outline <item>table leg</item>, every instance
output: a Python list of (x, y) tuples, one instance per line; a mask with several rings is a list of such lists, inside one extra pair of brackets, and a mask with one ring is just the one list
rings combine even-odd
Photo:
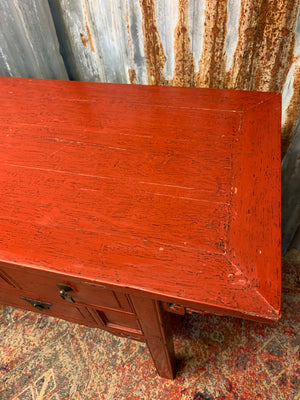
[(174, 379), (175, 375), (175, 357), (170, 317), (169, 313), (165, 312), (162, 308), (159, 301), (156, 301), (142, 297), (132, 295), (130, 297), (137, 315), (150, 352), (156, 368), (160, 376), (170, 379)]

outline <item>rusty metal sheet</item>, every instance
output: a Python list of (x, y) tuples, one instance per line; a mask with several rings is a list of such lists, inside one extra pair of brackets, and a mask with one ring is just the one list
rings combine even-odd
[(300, 7), (299, 7), (296, 25), (294, 35), (294, 44), (292, 62), (283, 87), (283, 120), (282, 141), (283, 153), (285, 154), (294, 133), (297, 122), (300, 120)]
[(12, 0), (8, 1), (0, 1), (0, 74), (3, 76), (27, 77), (38, 78), (68, 79), (64, 63), (59, 52), (59, 46), (48, 3), (46, 0), (39, 1), (31, 0)]

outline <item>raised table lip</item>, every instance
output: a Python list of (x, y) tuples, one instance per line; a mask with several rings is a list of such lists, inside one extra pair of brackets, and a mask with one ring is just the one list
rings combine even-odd
[[(175, 106), (174, 99), (170, 98), (170, 94), (178, 93), (183, 97), (187, 96), (187, 93), (192, 93), (198, 96), (212, 96), (213, 100), (209, 105), (208, 110), (221, 110), (224, 112), (239, 112), (242, 117), (249, 115), (249, 111), (255, 111), (264, 104), (265, 107), (274, 107), (278, 110), (281, 98), (279, 93), (246, 92), (242, 91), (230, 91), (223, 89), (176, 88), (154, 87), (116, 84), (79, 82), (34, 80), (22, 78), (0, 78), (0, 89), (2, 84), (7, 88), (12, 85), (13, 89), (24, 93), (27, 87), (33, 90), (37, 87), (42, 87), (46, 88), (50, 86), (54, 88), (82, 88), (92, 92), (94, 88), (102, 88), (114, 90), (121, 92), (127, 91), (128, 95), (132, 94), (139, 96), (143, 93), (147, 93), (154, 94), (156, 97), (143, 98), (143, 102), (149, 103), (165, 107), (161, 100), (166, 92), (168, 94), (167, 98), (172, 102), (167, 107), (200, 110), (206, 110), (201, 106), (197, 105), (193, 107), (186, 104), (183, 106)], [(268, 303), (264, 312), (261, 318), (270, 320), (277, 319), (280, 314), (280, 307), (278, 307), (278, 300), (273, 306), (274, 292), (267, 299), (256, 288), (256, 282), (249, 286), (255, 295), (262, 297), (262, 303)], [(183, 301), (198, 301), (194, 296), (176, 296), (176, 290), (169, 290), (165, 293), (158, 291), (152, 285), (131, 284), (125, 284), (120, 281), (118, 285), (125, 287), (130, 286), (134, 289), (143, 291), (149, 293), (168, 296), (174, 298), (183, 299)], [(276, 278), (274, 274), (274, 283), (277, 287), (277, 301), (280, 296), (280, 265), (281, 260), (278, 260), (276, 267)], [(237, 271), (239, 270), (239, 266), (235, 259), (231, 257), (232, 249), (228, 249), (227, 262), (233, 264), (237, 265)], [(114, 284), (114, 279), (102, 279), (99, 275), (99, 282)], [(275, 216), (278, 220), (278, 211), (280, 214), (280, 209), (276, 204)], [(245, 317), (251, 317), (251, 310), (245, 311)], [(276, 176), (272, 183), (278, 184), (278, 170)], [(17, 261), (22, 265), (30, 265), (20, 259)], [(236, 310), (232, 306), (233, 315), (235, 311), (243, 313), (243, 310)], [(276, 227), (276, 234), (280, 240), (278, 232), (281, 227)], [(4, 122), (1, 123), (1, 112), (0, 114), (0, 125), (5, 126)], [(277, 254), (280, 246), (276, 242)], [(63, 96), (59, 90), (58, 98)], [(206, 304), (214, 306), (212, 301)], [(265, 293), (269, 296), (268, 288)], [(254, 313), (257, 318), (259, 317), (258, 313)], [(239, 95), (242, 99), (239, 104)], [(129, 99), (122, 102), (130, 102)], [(241, 287), (241, 295), (244, 293)], [(32, 266), (37, 267), (33, 262)], [(73, 97), (72, 101), (77, 101)], [(2, 261), (5, 262), (5, 256)], [(215, 100), (219, 99), (219, 103)], [(155, 103), (159, 100), (159, 104)], [(189, 102), (190, 98), (188, 94)]]
[[(256, 288), (249, 287), (243, 288), (237, 288), (234, 294), (244, 297), (246, 301), (244, 305), (248, 305), (246, 310), (245, 307), (234, 306), (229, 304), (223, 304), (218, 301), (208, 301), (198, 298), (193, 298), (175, 295), (172, 293), (157, 289), (149, 288), (127, 282), (118, 282), (114, 280), (106, 279), (97, 279), (85, 274), (83, 270), (76, 273), (67, 273), (61, 269), (53, 267), (46, 267), (31, 263), (19, 262), (17, 258), (13, 259), (8, 257), (0, 257), (0, 272), (2, 267), (7, 267), (18, 268), (21, 266), (33, 274), (38, 273), (48, 273), (61, 275), (61, 280), (68, 281), (68, 279), (73, 279), (77, 280), (81, 283), (83, 282), (97, 284), (101, 287), (117, 291), (121, 291), (127, 294), (139, 295), (152, 298), (164, 302), (175, 303), (185, 307), (190, 307), (200, 312), (205, 311), (220, 315), (236, 317), (246, 319), (263, 322), (276, 322), (281, 316), (281, 311), (273, 308), (261, 295)], [(257, 305), (254, 307), (249, 305), (251, 301)]]
[[(91, 90), (99, 89), (100, 90), (104, 88), (110, 91), (115, 88), (119, 94), (123, 91), (127, 91), (131, 95), (137, 94), (138, 96), (145, 94), (155, 95), (155, 97), (147, 98), (140, 98), (138, 103), (143, 104), (151, 102), (152, 104), (166, 106), (164, 103), (158, 100), (168, 94), (168, 102), (167, 106), (177, 108), (186, 108), (215, 110), (217, 109), (230, 112), (243, 112), (257, 106), (258, 103), (262, 104), (276, 98), (281, 102), (282, 96), (280, 92), (272, 91), (247, 90), (218, 88), (194, 87), (181, 87), (119, 83), (97, 82), (47, 79), (42, 79), (18, 77), (0, 77), (0, 89), (3, 90), (3, 86), (10, 90), (10, 85), (27, 85), (28, 88), (40, 87), (40, 89), (49, 89), (50, 85), (59, 89), (67, 88), (74, 90), (74, 95), (84, 97), (84, 101), (90, 102), (97, 101), (89, 97)], [(199, 94), (201, 96), (205, 95), (213, 97), (213, 102), (209, 103), (209, 107), (195, 104), (196, 99), (193, 99), (194, 104), (192, 108), (187, 104), (182, 105), (176, 104), (178, 100), (174, 100), (169, 96), (177, 92), (185, 96), (187, 91), (194, 96)], [(66, 96), (66, 93), (58, 91), (55, 97), (59, 98)], [(70, 97), (66, 99), (72, 101), (78, 101), (78, 98)], [(133, 102), (129, 97), (125, 102)], [(219, 108), (222, 103), (225, 108)], [(110, 95), (117, 95), (113, 91)], [(43, 95), (47, 96), (46, 91)], [(87, 90), (84, 93), (83, 89)], [(101, 94), (100, 91), (97, 95)], [(12, 91), (8, 90), (8, 93)]]

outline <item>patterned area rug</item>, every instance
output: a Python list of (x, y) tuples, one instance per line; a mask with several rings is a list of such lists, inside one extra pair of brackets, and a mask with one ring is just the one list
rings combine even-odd
[(118, 338), (104, 332), (44, 316), (7, 307), (0, 308), (0, 400), (70, 400), (125, 399), (131, 400), (148, 399), (230, 400), (267, 399), (276, 400), (300, 399), (300, 262), (298, 252), (292, 250), (283, 261), (283, 317), (276, 325), (268, 325), (225, 317), (192, 315), (184, 317), (183, 323), (180, 327), (176, 315), (174, 319), (176, 355), (179, 361), (179, 370), (175, 380), (171, 381), (160, 378), (155, 371), (148, 351), (144, 344), (129, 340)]

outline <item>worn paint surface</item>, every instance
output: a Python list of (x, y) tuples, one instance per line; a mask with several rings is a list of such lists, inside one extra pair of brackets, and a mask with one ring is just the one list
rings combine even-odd
[[(151, 300), (154, 296), (196, 309), (259, 320), (277, 320), (280, 315), (281, 250), (280, 245), (280, 94), (187, 88), (107, 84), (0, 78), (0, 86), (3, 96), (0, 102), (0, 227), (1, 235), (0, 260), (73, 275), (127, 289), (142, 290)], [(261, 207), (263, 201), (268, 207)]]
[(206, 87), (281, 92), (283, 96), (282, 131), (282, 158), (286, 154), (300, 116), (300, 0), (289, 1), (284, 0), (191, 0), (48, 0), (38, 1), (33, 0), (13, 0), (8, 2), (0, 0), (0, 75), (16, 76), (141, 84)]

